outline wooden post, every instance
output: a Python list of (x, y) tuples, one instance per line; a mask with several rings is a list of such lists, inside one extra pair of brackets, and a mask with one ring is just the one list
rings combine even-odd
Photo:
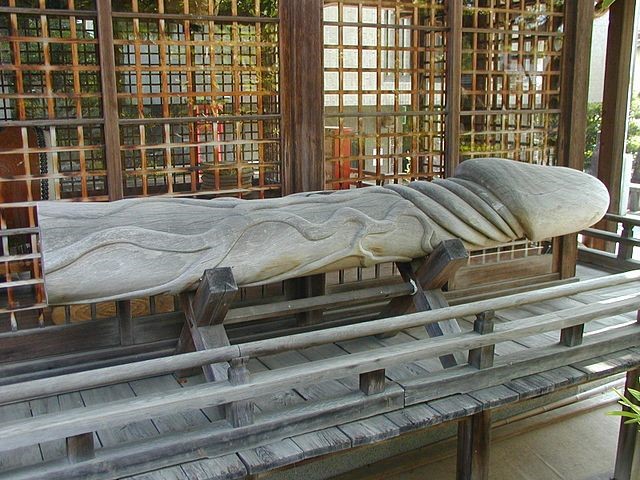
[(105, 155), (107, 170), (108, 197), (110, 201), (123, 199), (123, 177), (120, 147), (119, 113), (117, 97), (117, 84), (111, 2), (107, 0), (97, 0), (98, 37), (102, 86), (102, 107), (104, 122)]
[[(495, 345), (489, 345), (487, 346), (469, 350), (469, 359), (468, 363), (478, 369), (488, 368), (494, 365)], [(494, 321), (495, 313), (492, 311), (486, 311), (477, 315), (474, 324), (474, 331), (479, 334), (483, 335), (494, 332)]]
[(281, 136), (283, 171), (283, 194), (324, 189), (324, 93), (323, 48), (324, 42), (323, 31), (323, 0), (279, 0), (280, 26), (280, 58), (282, 62), (280, 70), (280, 92), (287, 92), (280, 98), (282, 115)]
[[(619, 244), (617, 259), (620, 261), (624, 261), (632, 259), (634, 246), (631, 244), (621, 241)], [(622, 221), (623, 229), (621, 235), (622, 238), (631, 239), (633, 238), (633, 231), (634, 227), (632, 223)]]
[(584, 329), (584, 324), (571, 327), (565, 328), (561, 330), (560, 343), (565, 346), (570, 347), (581, 345), (583, 341)]
[[(558, 132), (558, 165), (581, 170), (583, 168), (586, 137), (588, 87), (591, 42), (593, 22), (593, 4), (589, 2), (565, 2), (565, 31), (562, 55), (561, 95), (560, 104), (561, 111)], [(574, 277), (577, 258), (577, 235), (573, 234), (553, 239), (554, 271), (560, 274), (561, 279)]]
[[(489, 465), (491, 434), (491, 413), (488, 409), (460, 420), (458, 426), (457, 480), (489, 480)], [(469, 351), (469, 364), (478, 369), (489, 368), (493, 366), (495, 353), (495, 345), (484, 346)], [(490, 310), (478, 314), (474, 323), (474, 331), (482, 336), (494, 332), (494, 324), (495, 312)]]
[(360, 374), (359, 379), (359, 387), (361, 391), (367, 395), (371, 395), (383, 392), (385, 388), (386, 382), (385, 369), (377, 370)]
[(116, 308), (120, 332), (120, 341), (121, 345), (132, 345), (134, 342), (133, 326), (131, 308), (131, 302), (127, 300), (116, 302)]
[(448, 23), (450, 28), (447, 40), (446, 85), (446, 113), (445, 158), (445, 177), (452, 177), (460, 161), (460, 127), (461, 97), (462, 41), (462, 3), (457, 1), (448, 1), (447, 6)]
[(491, 412), (486, 410), (465, 418), (459, 421), (458, 428), (458, 442), (457, 461), (456, 480), (489, 480), (489, 466), (491, 434)]
[(88, 433), (67, 437), (66, 440), (67, 458), (70, 463), (76, 463), (94, 458), (95, 457), (94, 432), (88, 432)]
[[(225, 405), (226, 419), (235, 427), (239, 427), (253, 424), (253, 402), (250, 400), (241, 400)], [(228, 370), (228, 380), (233, 385), (239, 385), (247, 383), (251, 377), (247, 366), (248, 362), (248, 358), (244, 357), (239, 358), (235, 358), (230, 361), (230, 366)]]
[[(637, 424), (625, 424), (626, 417), (621, 417), (614, 475), (614, 480), (628, 480), (637, 479), (640, 474), (640, 444)], [(635, 369), (627, 372), (625, 391), (625, 397), (632, 398), (629, 393), (629, 389), (640, 389), (640, 383), (639, 379), (640, 373), (640, 369)], [(623, 410), (628, 410), (625, 406)]]

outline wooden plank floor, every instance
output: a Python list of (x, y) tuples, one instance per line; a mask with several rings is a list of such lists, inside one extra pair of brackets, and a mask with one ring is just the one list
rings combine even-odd
[[(193, 461), (129, 477), (136, 480), (167, 479), (229, 479), (238, 478), (334, 452), (391, 438), (409, 431), (461, 417), (488, 408), (543, 394), (559, 387), (584, 382), (596, 377), (599, 373), (593, 366), (596, 361), (589, 361), (510, 381), (506, 384), (424, 402), (364, 419), (284, 439), (273, 443), (218, 457), (202, 459), (202, 452), (195, 452)], [(202, 376), (190, 377), (180, 383), (172, 374), (0, 407), (0, 422), (30, 417), (58, 411), (153, 393), (164, 392), (203, 382)], [(427, 337), (425, 329), (421, 327), (409, 329), (389, 338), (368, 337), (251, 359), (248, 368), (255, 373), (414, 341)], [(133, 423), (123, 427), (102, 429), (95, 433), (96, 448), (105, 448), (176, 432), (183, 432), (219, 421), (223, 416), (220, 407), (179, 413)], [(309, 385), (254, 400), (256, 417), (311, 402), (332, 399), (359, 392), (358, 376)], [(497, 312), (497, 322), (504, 322), (637, 292), (640, 287), (640, 282), (624, 286)], [(64, 439), (0, 454), (0, 471), (63, 457), (65, 453)], [(386, 372), (388, 385), (400, 388), (405, 382), (443, 370), (438, 359), (429, 359), (389, 368)], [(558, 342), (558, 332), (553, 332), (524, 338), (516, 342), (505, 342), (497, 346), (496, 355), (501, 356)], [(586, 334), (637, 321), (634, 313), (591, 322)], [(629, 365), (640, 363), (640, 348), (630, 348), (617, 360), (602, 358), (612, 370), (622, 370)], [(472, 329), (472, 318), (459, 319), (463, 330)], [(581, 269), (584, 279), (602, 272)]]

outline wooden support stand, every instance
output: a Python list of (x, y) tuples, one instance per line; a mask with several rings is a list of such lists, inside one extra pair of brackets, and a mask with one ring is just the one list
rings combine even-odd
[[(468, 253), (459, 239), (451, 239), (443, 242), (427, 257), (408, 263), (396, 263), (403, 279), (414, 284), (416, 292), (410, 296), (394, 298), (382, 313), (380, 317), (396, 316), (416, 311), (421, 312), (449, 306), (441, 290), (457, 271), (461, 267), (467, 263)], [(441, 336), (445, 334), (460, 333), (461, 329), (456, 320), (449, 320), (425, 326), (429, 337)], [(461, 352), (440, 356), (441, 365), (446, 368), (465, 363), (465, 358)]]
[[(183, 294), (181, 300), (185, 315), (185, 325), (182, 330), (177, 349), (179, 353), (195, 350), (203, 350), (230, 345), (228, 337), (223, 323), (238, 290), (231, 268), (226, 267), (206, 270), (197, 291)], [(207, 381), (211, 382), (227, 380), (233, 385), (239, 385), (249, 381), (248, 358), (238, 358), (232, 360), (230, 364), (226, 362), (202, 366), (202, 370)], [(243, 401), (233, 402), (224, 406), (225, 415), (228, 421), (235, 427), (245, 426), (253, 423), (253, 401)], [(178, 376), (184, 376), (186, 372), (178, 372)]]
[[(182, 330), (178, 344), (177, 353), (183, 353), (195, 350), (203, 350), (223, 346), (229, 346), (229, 341), (223, 323), (230, 306), (238, 291), (231, 269), (227, 267), (206, 270), (199, 287), (195, 292), (189, 292), (181, 295), (182, 306), (185, 314), (185, 324)], [(227, 380), (228, 363), (202, 366), (207, 381)], [(179, 372), (177, 376), (184, 376), (185, 372)]]

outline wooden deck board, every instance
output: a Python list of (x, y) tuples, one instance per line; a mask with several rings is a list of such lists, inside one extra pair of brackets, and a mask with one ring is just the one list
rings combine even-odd
[(362, 421), (351, 422), (338, 427), (351, 441), (353, 446), (365, 445), (395, 437), (400, 434), (400, 427), (383, 415), (379, 415)]
[[(42, 455), (38, 445), (31, 445), (33, 446), (23, 447), (12, 450), (6, 452), (0, 453), (0, 470), (9, 469), (32, 464), (42, 461)], [(28, 401), (20, 403), (0, 406), (0, 422), (3, 423), (12, 420), (31, 418), (31, 408)]]
[(244, 451), (239, 452), (238, 455), (246, 467), (249, 474), (255, 474), (259, 473), (293, 463), (304, 459), (304, 454), (301, 448), (291, 439), (286, 439), (271, 444)]
[[(123, 427), (102, 429), (96, 432), (101, 443), (104, 447), (115, 446), (129, 441), (145, 439), (158, 436), (159, 431), (151, 420), (143, 420), (126, 425)], [(128, 383), (123, 383), (84, 391), (80, 392), (84, 404), (88, 406), (134, 397), (134, 392)]]

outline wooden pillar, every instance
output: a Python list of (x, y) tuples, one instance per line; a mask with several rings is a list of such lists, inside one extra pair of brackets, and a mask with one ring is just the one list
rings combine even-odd
[(459, 421), (458, 430), (458, 448), (456, 480), (489, 480), (489, 456), (491, 437), (491, 413), (488, 409)]
[[(324, 79), (323, 62), (324, 44), (323, 21), (323, 0), (279, 0), (280, 26), (280, 101), (282, 118), (281, 125), (282, 191), (284, 195), (300, 192), (323, 190), (325, 181), (324, 164)], [(325, 274), (285, 281), (285, 294), (292, 299), (325, 294)], [(317, 323), (322, 317), (322, 311), (299, 314), (300, 325)]]
[[(558, 165), (581, 170), (583, 169), (586, 136), (588, 85), (593, 17), (593, 3), (580, 1), (565, 2), (564, 23), (565, 32), (562, 56), (562, 69), (560, 106), (561, 110), (558, 134)], [(554, 270), (560, 274), (560, 278), (570, 278), (575, 276), (575, 266), (577, 259), (577, 236), (573, 234), (554, 239)]]
[[(637, 424), (625, 424), (626, 417), (621, 417), (614, 475), (614, 480), (629, 480), (636, 479), (640, 473), (640, 444)], [(640, 373), (640, 368), (627, 372), (625, 391), (625, 395), (629, 398), (628, 389), (640, 389), (640, 383), (639, 379)], [(625, 406), (624, 410), (629, 410)]]
[(324, 189), (324, 135), (323, 36), (323, 0), (279, 0), (280, 22), (280, 57), (281, 61), (280, 96), (282, 117), (281, 136), (283, 175), (283, 194)]
[(98, 37), (100, 58), (104, 128), (105, 150), (105, 157), (107, 168), (107, 180), (109, 200), (117, 200), (123, 198), (123, 181), (122, 164), (120, 154), (120, 144), (119, 115), (117, 97), (117, 84), (111, 2), (107, 0), (97, 0)]
[(610, 8), (604, 83), (604, 92), (602, 110), (602, 121), (597, 174), (599, 179), (607, 186), (611, 199), (609, 213), (622, 214), (627, 212), (620, 212), (620, 200), (623, 156), (625, 151), (627, 121), (630, 101), (631, 71), (632, 61), (636, 39), (634, 33), (634, 22), (637, 8), (635, 0), (616, 0)]
[(446, 86), (446, 116), (445, 155), (445, 177), (452, 177), (460, 161), (460, 122), (461, 100), (462, 36), (462, 2), (454, 1), (447, 2), (449, 30), (447, 40)]

